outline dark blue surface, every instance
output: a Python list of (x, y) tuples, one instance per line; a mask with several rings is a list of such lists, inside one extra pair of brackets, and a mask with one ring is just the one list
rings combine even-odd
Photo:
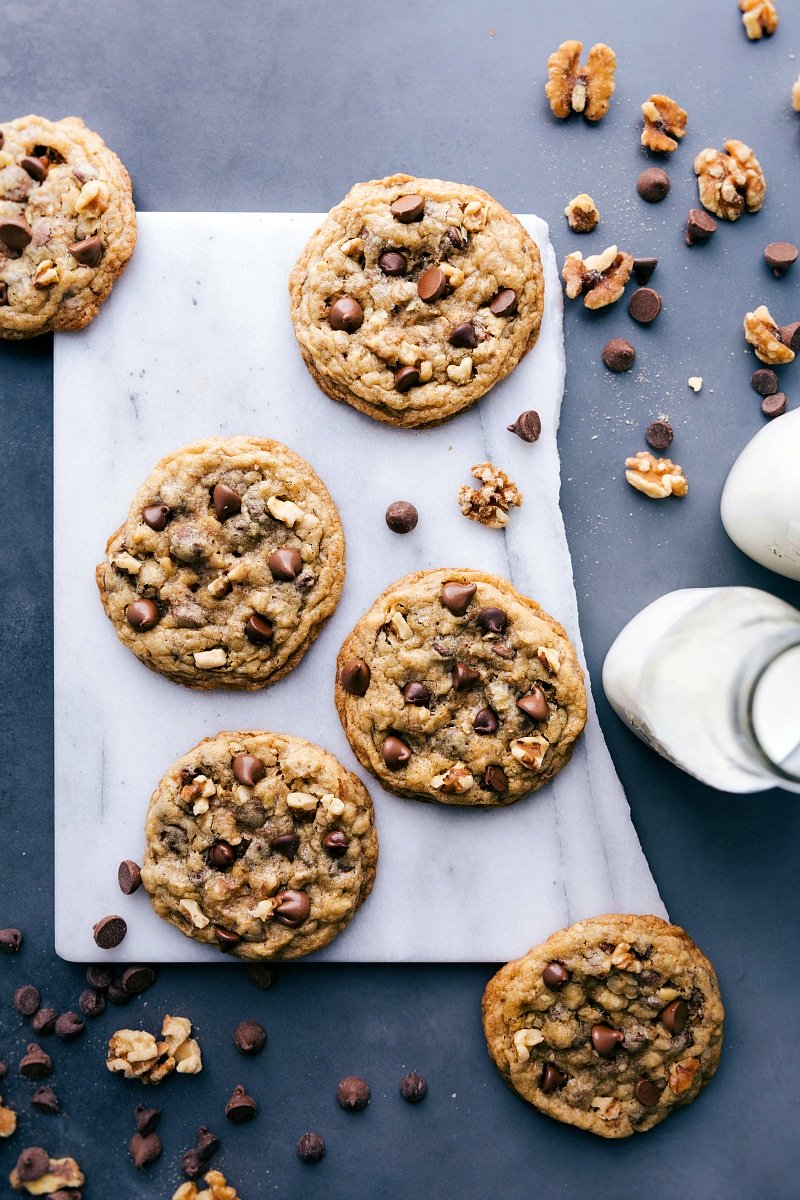
[[(797, 202), (800, 124), (787, 99), (800, 62), (800, 10), (794, 0), (778, 0), (783, 23), (771, 42), (747, 43), (734, 0), (538, 3), (218, 3), (8, 3), (2, 17), (3, 120), (32, 111), (55, 117), (77, 112), (119, 152), (133, 177), (142, 210), (327, 210), (354, 181), (401, 169), (478, 183), (516, 211), (536, 211), (551, 222), (558, 257), (579, 246), (586, 254), (611, 244), (662, 260), (652, 282), (664, 295), (663, 315), (647, 330), (631, 323), (623, 303), (594, 317), (572, 307), (566, 314), (568, 377), (562, 424), (563, 498), (589, 666), (597, 683), (605, 650), (622, 624), (650, 599), (676, 586), (747, 583), (800, 603), (800, 587), (752, 565), (727, 541), (718, 519), (718, 499), (728, 467), (763, 419), (748, 380), (754, 363), (741, 338), (742, 313), (764, 300), (782, 322), (800, 317), (799, 270), (776, 282), (760, 253), (769, 240), (800, 240)], [(508, 1092), (488, 1062), (480, 1028), (480, 995), (493, 967), (286, 967), (272, 992), (258, 993), (237, 968), (164, 968), (147, 996), (92, 1022), (80, 1043), (51, 1045), (64, 1116), (35, 1115), (16, 1068), (29, 1032), (9, 1003), (14, 986), (34, 981), (54, 1008), (75, 1007), (82, 969), (56, 961), (52, 947), (51, 340), (0, 345), (3, 505), (0, 747), (4, 830), (0, 890), (0, 925), (22, 925), (27, 943), (18, 958), (0, 956), (0, 1056), (11, 1068), (0, 1089), (22, 1112), (19, 1134), (0, 1150), (3, 1181), (22, 1144), (75, 1154), (87, 1173), (86, 1200), (170, 1196), (180, 1180), (178, 1162), (201, 1120), (224, 1137), (218, 1164), (246, 1200), (382, 1200), (389, 1197), (614, 1200), (795, 1200), (800, 1194), (797, 1142), (798, 804), (784, 792), (735, 799), (711, 792), (656, 758), (622, 728), (598, 693), (600, 716), (649, 861), (673, 919), (685, 925), (717, 967), (727, 1009), (726, 1047), (718, 1077), (697, 1103), (645, 1136), (609, 1144), (543, 1118)], [(763, 213), (722, 227), (711, 244), (689, 250), (682, 244), (685, 213), (697, 200), (690, 163), (698, 149), (731, 136), (752, 144), (765, 167), (770, 192)], [(173, 1077), (153, 1093), (109, 1075), (103, 1066), (105, 1039), (119, 1025), (157, 1024), (165, 1011), (188, 1013), (198, 1028), (207, 1064), (199, 1078)], [(547, 55), (565, 37), (608, 41), (618, 53), (617, 89), (608, 118), (595, 127), (552, 119), (543, 96)], [(646, 159), (638, 144), (641, 101), (663, 89), (689, 110), (689, 134), (669, 163), (673, 192), (660, 206), (644, 205), (634, 187)], [(656, 506), (622, 482), (622, 460), (643, 445), (642, 429), (661, 412), (675, 425), (674, 455), (690, 477), (690, 497)], [(139, 1101), (163, 1106), (164, 1158), (147, 1173), (136, 1174), (124, 1150)], [(603, 223), (588, 239), (569, 235), (561, 210), (582, 189), (597, 199)], [(373, 1104), (355, 1117), (337, 1109), (334, 1086), (345, 1073), (363, 1073), (373, 1086)], [(271, 1040), (262, 1057), (244, 1061), (231, 1045), (231, 1030), (244, 1016), (263, 1020)], [(640, 351), (637, 366), (628, 376), (611, 376), (600, 364), (600, 348), (610, 336), (628, 336)], [(249, 1126), (231, 1127), (221, 1113), (226, 1098), (240, 1080), (261, 1103), (260, 1116)], [(308, 1127), (324, 1134), (329, 1154), (317, 1168), (296, 1161), (293, 1142)], [(417, 1109), (399, 1100), (397, 1081), (410, 1068), (426, 1074), (431, 1094)], [(792, 407), (800, 402), (800, 367), (783, 374)], [(706, 381), (698, 397), (685, 384), (696, 373)], [(74, 870), (91, 871), (92, 847)]]

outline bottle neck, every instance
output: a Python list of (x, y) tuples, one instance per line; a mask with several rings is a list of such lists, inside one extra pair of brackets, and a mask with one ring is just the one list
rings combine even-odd
[(800, 793), (800, 626), (794, 624), (781, 633), (773, 635), (764, 644), (743, 680), (739, 693), (739, 724), (743, 736), (754, 752), (763, 769), (774, 781), (775, 786)]

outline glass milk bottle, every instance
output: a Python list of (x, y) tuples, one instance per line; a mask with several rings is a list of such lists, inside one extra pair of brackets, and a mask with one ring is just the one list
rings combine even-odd
[(800, 611), (768, 593), (750, 587), (688, 588), (667, 594), (646, 607), (625, 626), (609, 650), (602, 670), (605, 693), (616, 712), (642, 740), (676, 765), (710, 786), (729, 792), (753, 792), (774, 787), (800, 792)]

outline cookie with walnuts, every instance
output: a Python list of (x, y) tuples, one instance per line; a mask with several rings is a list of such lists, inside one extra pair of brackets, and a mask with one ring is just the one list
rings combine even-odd
[(125, 522), (109, 540), (105, 559), (95, 571), (102, 603), (121, 641), (149, 667), (176, 682), (198, 689), (257, 689), (280, 678), (299, 662), (336, 606), (344, 581), (344, 537), (336, 506), (311, 466), (282, 443), (268, 439), (241, 436), (198, 441), (163, 458), (136, 493)]
[(486, 192), (468, 185), (400, 174), (356, 185), (331, 212), (307, 244), (289, 278), (291, 313), (302, 355), (312, 376), (325, 393), (393, 426), (418, 426), (439, 423), (472, 404), (515, 367), (537, 339), (543, 313), (544, 279), (538, 247), (519, 221)]
[(443, 803), (473, 806), (508, 805), (547, 783), (567, 762), (587, 718), (583, 674), (573, 648), (562, 626), (504, 579), (472, 569), (441, 569), (410, 574), (391, 585), (362, 617), (344, 643), (338, 655), (335, 700), (343, 728), (358, 759), (390, 792)]
[(607, 1138), (620, 1138), (652, 1128), (677, 1108), (692, 1102), (716, 1071), (721, 1051), (724, 1013), (716, 976), (710, 962), (682, 929), (653, 916), (611, 914), (582, 921), (555, 933), (520, 959), (506, 965), (489, 982), (483, 998), (483, 1026), (490, 1054), (506, 1082), (521, 1096), (549, 1116)]
[(80, 329), (92, 320), (130, 259), (136, 240), (136, 218), (129, 175), (117, 155), (76, 116), (54, 121), (31, 115), (0, 124), (0, 338), (20, 339), (48, 332)]
[(298, 958), (324, 946), (341, 932), (372, 889), (379, 849), (371, 799), (363, 784), (328, 751), (296, 737), (264, 731), (219, 733), (202, 741), (170, 767), (153, 794), (146, 817), (146, 846), (141, 878), (156, 913), (195, 940), (249, 960)]

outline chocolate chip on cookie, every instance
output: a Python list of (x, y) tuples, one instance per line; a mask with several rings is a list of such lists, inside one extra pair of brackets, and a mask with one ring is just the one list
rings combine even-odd
[(328, 321), (333, 330), (343, 330), (349, 333), (353, 333), (362, 326), (364, 318), (364, 312), (360, 302), (350, 297), (340, 297), (330, 308), (328, 314)]
[(370, 683), (371, 673), (368, 665), (363, 659), (355, 658), (344, 663), (339, 670), (339, 681), (343, 689), (349, 694), (356, 696), (361, 696), (365, 695)]

